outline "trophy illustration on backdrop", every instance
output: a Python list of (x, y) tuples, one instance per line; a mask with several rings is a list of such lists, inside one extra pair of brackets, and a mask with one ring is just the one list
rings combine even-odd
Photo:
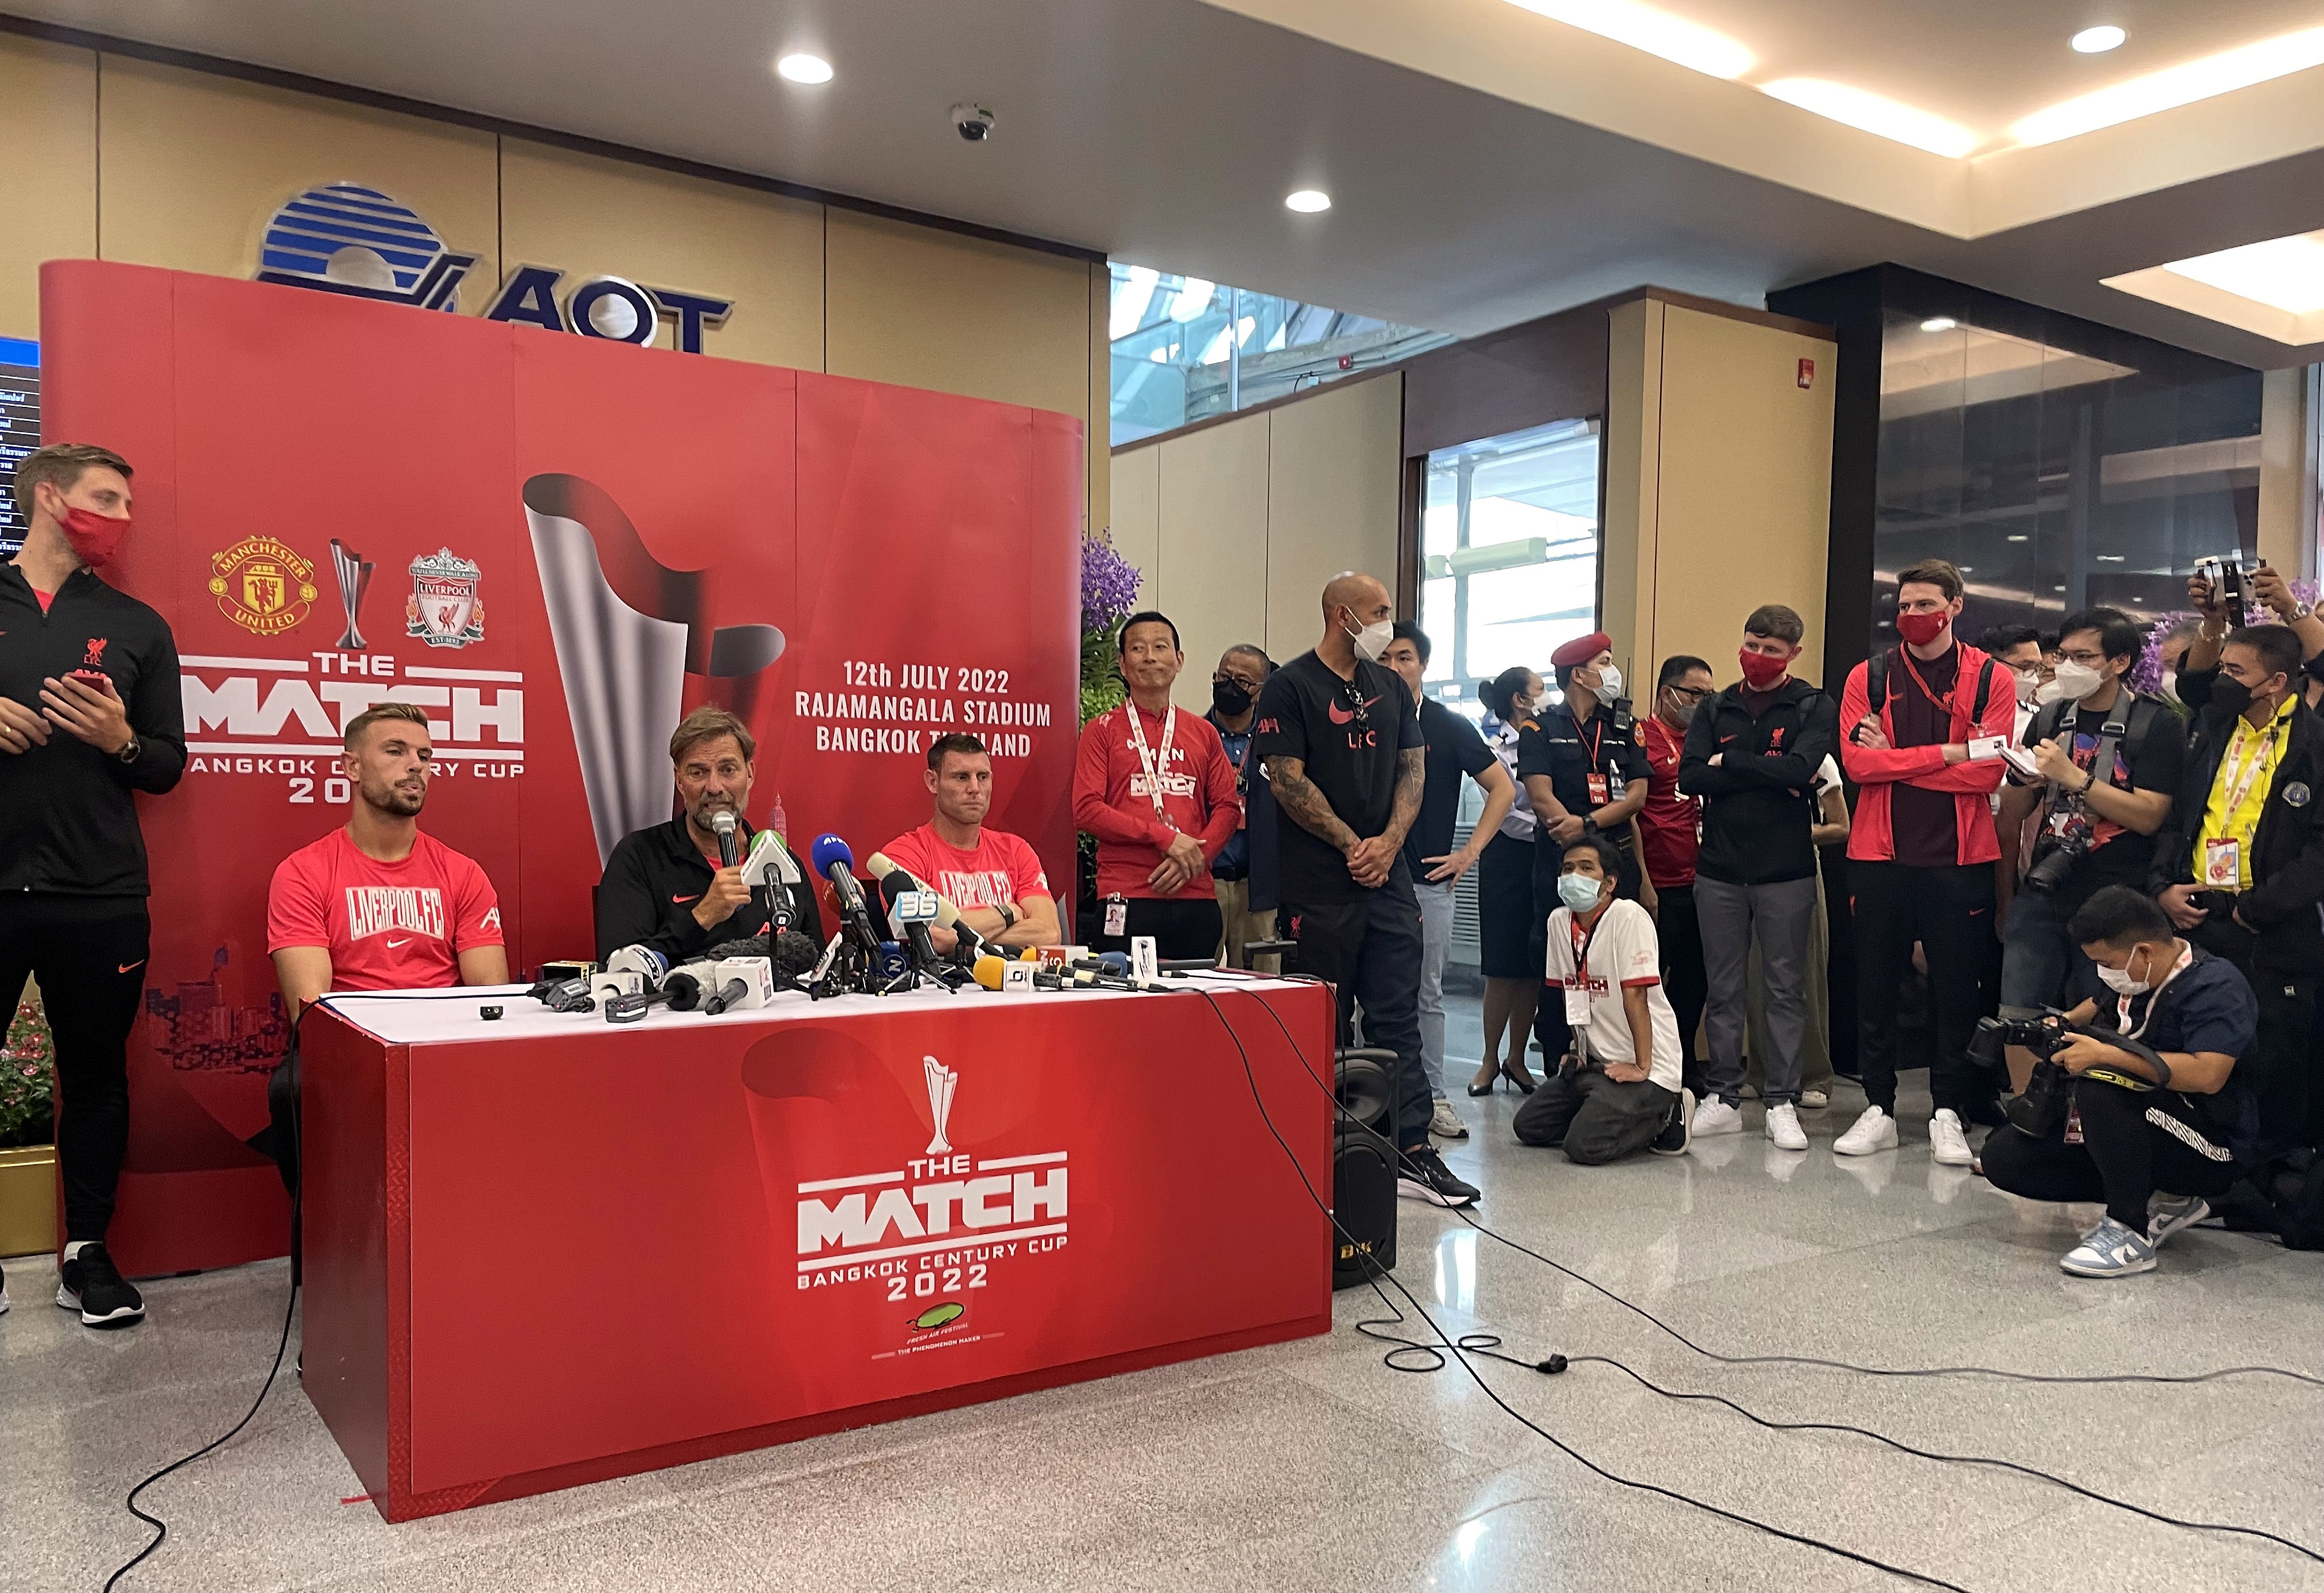
[(666, 739), (682, 714), (688, 675), (723, 684), (722, 700), (746, 721), (759, 686), (783, 652), (785, 636), (772, 624), (745, 624), (712, 629), (706, 622), (707, 571), (669, 569), (650, 555), (627, 515), (606, 491), (580, 476), (545, 473), (530, 478), (521, 491), (602, 865), (624, 834), (669, 819), (672, 804)]
[(364, 649), (367, 645), (358, 628), (359, 611), (375, 566), (335, 538), (329, 545), (346, 621), (345, 631), (337, 646), (343, 649)]

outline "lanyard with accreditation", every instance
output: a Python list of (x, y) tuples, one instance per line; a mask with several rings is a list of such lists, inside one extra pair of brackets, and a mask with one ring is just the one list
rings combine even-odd
[(1572, 1030), (1578, 1056), (1584, 1047), (1583, 1036), (1591, 1017), (1591, 975), (1588, 963), (1589, 953), (1612, 904), (1608, 902), (1585, 933), (1578, 916), (1570, 921), (1574, 957), (1574, 977), (1563, 991), (1565, 1020)]
[(1134, 702), (1126, 704), (1133, 743), (1145, 775), (1149, 796), (1157, 817), (1165, 825), (1176, 829), (1165, 806), (1161, 782), (1163, 775), (1168, 770), (1178, 710), (1173, 705), (1166, 709), (1158, 757), (1150, 749), (1143, 730), (1141, 712)]
[[(2232, 824), (2263, 769), (2270, 763), (2276, 738), (2284, 723), (2281, 718), (2273, 721), (2264, 732), (2239, 732), (2234, 739), (2248, 747), (2247, 754), (2239, 768), (2233, 762), (2234, 742), (2225, 756), (2225, 801), (2221, 822)], [(2243, 878), (2243, 843), (2239, 838), (2207, 838), (2204, 843), (2204, 882), (2209, 888), (2231, 891), (2240, 890)]]

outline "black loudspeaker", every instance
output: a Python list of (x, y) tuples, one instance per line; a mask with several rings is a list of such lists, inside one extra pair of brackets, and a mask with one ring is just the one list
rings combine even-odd
[(1395, 1057), (1391, 1052), (1356, 1049), (1340, 1052), (1336, 1059), (1335, 1094), (1342, 1110), (1335, 1113), (1333, 1206), (1336, 1224), (1331, 1234), (1334, 1290), (1360, 1285), (1395, 1266), (1397, 1216), (1397, 1156), (1391, 1137)]

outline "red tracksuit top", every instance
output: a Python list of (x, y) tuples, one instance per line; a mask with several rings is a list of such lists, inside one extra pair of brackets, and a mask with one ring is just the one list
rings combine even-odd
[[(1954, 794), (1959, 864), (1997, 861), (1999, 850), (1990, 802), (2005, 771), (2002, 759), (1945, 765), (1941, 744), (1868, 750), (1855, 743), (1852, 729), (1869, 712), (1868, 663), (1858, 663), (1848, 676), (1840, 711), (1841, 755), (1847, 775), (1861, 787), (1846, 852), (1851, 860), (1890, 861), (1894, 856), (1889, 787), (1897, 782)], [(1964, 743), (1985, 735), (2011, 740), (2015, 723), (2015, 689), (2009, 671), (1997, 664), (1982, 721), (1972, 720), (1978, 681), (1989, 655), (1960, 641), (1960, 658), (1948, 706), (1951, 709), (1950, 741)], [(1894, 656), (1887, 666), (1887, 695), (1892, 704), (1899, 691), (1916, 689)], [(1891, 706), (1884, 703), (1878, 718), (1885, 733), (1895, 737)]]

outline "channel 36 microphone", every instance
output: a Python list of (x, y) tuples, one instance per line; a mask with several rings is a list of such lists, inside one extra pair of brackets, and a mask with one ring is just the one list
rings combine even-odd
[(867, 870), (881, 882), (883, 900), (889, 899), (888, 882), (899, 878), (904, 883), (899, 889), (928, 891), (936, 897), (937, 909), (936, 925), (952, 931), (956, 937), (954, 960), (964, 968), (973, 968), (977, 957), (1000, 949), (985, 942), (980, 935), (962, 920), (955, 905), (881, 853), (874, 852), (866, 861)]
[(832, 882), (845, 932), (858, 942), (861, 951), (877, 963), (881, 937), (872, 925), (866, 901), (853, 873), (853, 861), (851, 850), (844, 839), (833, 833), (817, 837), (812, 847), (812, 861), (816, 870)]
[(722, 810), (713, 815), (711, 823), (718, 840), (722, 868), (733, 868), (738, 861), (735, 816), (731, 811)]

